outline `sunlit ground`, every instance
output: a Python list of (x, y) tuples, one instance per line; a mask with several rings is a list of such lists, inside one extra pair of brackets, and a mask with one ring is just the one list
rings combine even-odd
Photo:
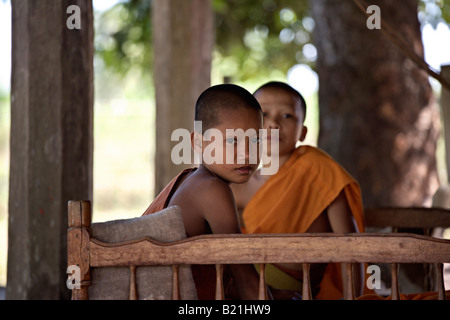
[(152, 199), (154, 182), (153, 177), (154, 131), (154, 107), (151, 102), (143, 100), (127, 100), (123, 99), (102, 102), (101, 112), (95, 112), (94, 159), (94, 183), (93, 218), (94, 222), (138, 216), (143, 213)]
[(9, 127), (10, 119), (9, 115), (10, 113), (5, 101), (0, 101), (0, 287), (5, 286), (6, 282), (7, 243), (7, 215), (8, 193), (9, 161)]

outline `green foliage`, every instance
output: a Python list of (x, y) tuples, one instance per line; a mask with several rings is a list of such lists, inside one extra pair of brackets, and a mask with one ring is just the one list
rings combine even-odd
[(419, 3), (419, 19), (422, 24), (430, 23), (434, 27), (436, 27), (438, 23), (442, 22), (449, 23), (450, 21), (450, 0), (421, 0)]
[(121, 75), (125, 74), (131, 69), (138, 67), (143, 73), (147, 73), (151, 66), (152, 61), (151, 38), (152, 30), (150, 16), (151, 0), (126, 0), (128, 1), (118, 3), (110, 9), (96, 17), (96, 27), (95, 49), (96, 53), (102, 60), (106, 67), (112, 69)]
[(313, 22), (309, 15), (308, 1), (266, 0), (262, 1), (254, 0), (213, 0), (216, 25), (216, 49), (219, 59), (226, 64), (231, 58), (235, 63), (234, 74), (224, 74), (239, 80), (246, 80), (257, 75), (270, 74), (274, 69), (285, 72), (296, 63), (307, 63), (314, 62), (303, 55), (302, 49), (305, 44), (310, 42)]
[[(307, 0), (292, 1), (286, 0), (212, 0), (216, 26), (216, 48), (214, 56), (215, 60), (214, 64), (222, 75), (232, 77), (234, 81), (243, 81), (258, 75), (271, 74), (275, 69), (285, 73), (291, 66), (298, 62), (309, 63), (311, 59), (305, 57), (302, 50), (303, 46), (311, 41), (311, 34), (313, 22), (309, 16)], [(126, 0), (113, 7), (96, 18), (96, 53), (101, 59), (106, 67), (120, 74), (124, 74), (137, 65), (145, 73), (152, 69), (151, 30), (151, 0)]]
[[(314, 67), (315, 57), (315, 49), (313, 45), (313, 35), (314, 21), (310, 16), (309, 0), (212, 0), (216, 26), (216, 43), (213, 68), (222, 77), (231, 77), (235, 82), (244, 81), (257, 77), (266, 77), (277, 71), (285, 74), (295, 63), (304, 63)], [(152, 32), (151, 17), (152, 0), (125, 0), (98, 17), (96, 51), (107, 67), (125, 75), (132, 68), (138, 68), (147, 75), (152, 68), (151, 34)], [(435, 26), (442, 21), (450, 22), (450, 0), (420, 0), (418, 11), (422, 24), (429, 23)]]

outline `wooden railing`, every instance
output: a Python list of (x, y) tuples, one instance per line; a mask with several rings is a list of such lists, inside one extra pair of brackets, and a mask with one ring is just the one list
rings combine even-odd
[(72, 299), (88, 299), (88, 288), (90, 284), (90, 267), (126, 266), (130, 267), (130, 299), (137, 299), (136, 278), (136, 268), (140, 266), (166, 265), (173, 266), (173, 284), (172, 299), (179, 299), (178, 266), (183, 265), (208, 264), (216, 266), (216, 299), (224, 299), (222, 278), (223, 264), (260, 264), (260, 284), (259, 299), (267, 299), (265, 287), (265, 265), (269, 263), (303, 263), (303, 280), (302, 299), (311, 299), (311, 288), (309, 276), (309, 266), (313, 263), (347, 263), (347, 282), (342, 285), (349, 287), (347, 299), (354, 299), (351, 263), (391, 263), (392, 281), (392, 299), (399, 299), (397, 271), (397, 263), (426, 263), (435, 264), (438, 271), (438, 299), (445, 299), (445, 292), (443, 274), (443, 263), (450, 263), (450, 240), (446, 240), (411, 234), (335, 234), (331, 233), (313, 234), (247, 234), (225, 235), (202, 235), (170, 243), (164, 243), (148, 238), (120, 243), (105, 243), (90, 237), (90, 203), (81, 202), (79, 206), (72, 206), (69, 212), (68, 249), (68, 264), (80, 266), (81, 273), (81, 288), (72, 290)]

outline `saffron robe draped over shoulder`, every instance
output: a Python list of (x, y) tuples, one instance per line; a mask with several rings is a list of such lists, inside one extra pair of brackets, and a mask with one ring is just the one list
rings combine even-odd
[[(267, 181), (255, 194), (243, 211), (243, 219), (246, 233), (304, 233), (319, 216), (337, 197), (343, 190), (352, 214), (359, 232), (364, 232), (364, 220), (362, 199), (359, 185), (353, 177), (326, 153), (317, 148), (310, 146), (299, 146), (276, 174), (270, 177)], [(340, 268), (340, 264), (329, 264), (320, 285), (320, 290), (316, 297), (320, 299), (328, 299), (332, 300), (341, 298), (343, 294)]]

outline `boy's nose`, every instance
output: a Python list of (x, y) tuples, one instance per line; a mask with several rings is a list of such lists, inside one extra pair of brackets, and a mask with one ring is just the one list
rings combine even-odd
[(248, 152), (244, 151), (242, 152), (238, 152), (237, 161), (238, 159), (238, 164), (246, 164), (249, 158)]
[(237, 163), (247, 163), (249, 158), (249, 146), (248, 141), (243, 141), (245, 142), (240, 143), (237, 148), (237, 159), (239, 162)]
[(279, 125), (277, 121), (274, 119), (272, 119), (266, 118), (264, 123), (264, 127), (267, 129), (279, 129)]
[(257, 145), (253, 143), (252, 144), (248, 138), (247, 137), (245, 145), (244, 143), (243, 143), (238, 146), (237, 151), (237, 163), (240, 164), (245, 164), (245, 165), (257, 163), (258, 159), (258, 154), (259, 150)]

